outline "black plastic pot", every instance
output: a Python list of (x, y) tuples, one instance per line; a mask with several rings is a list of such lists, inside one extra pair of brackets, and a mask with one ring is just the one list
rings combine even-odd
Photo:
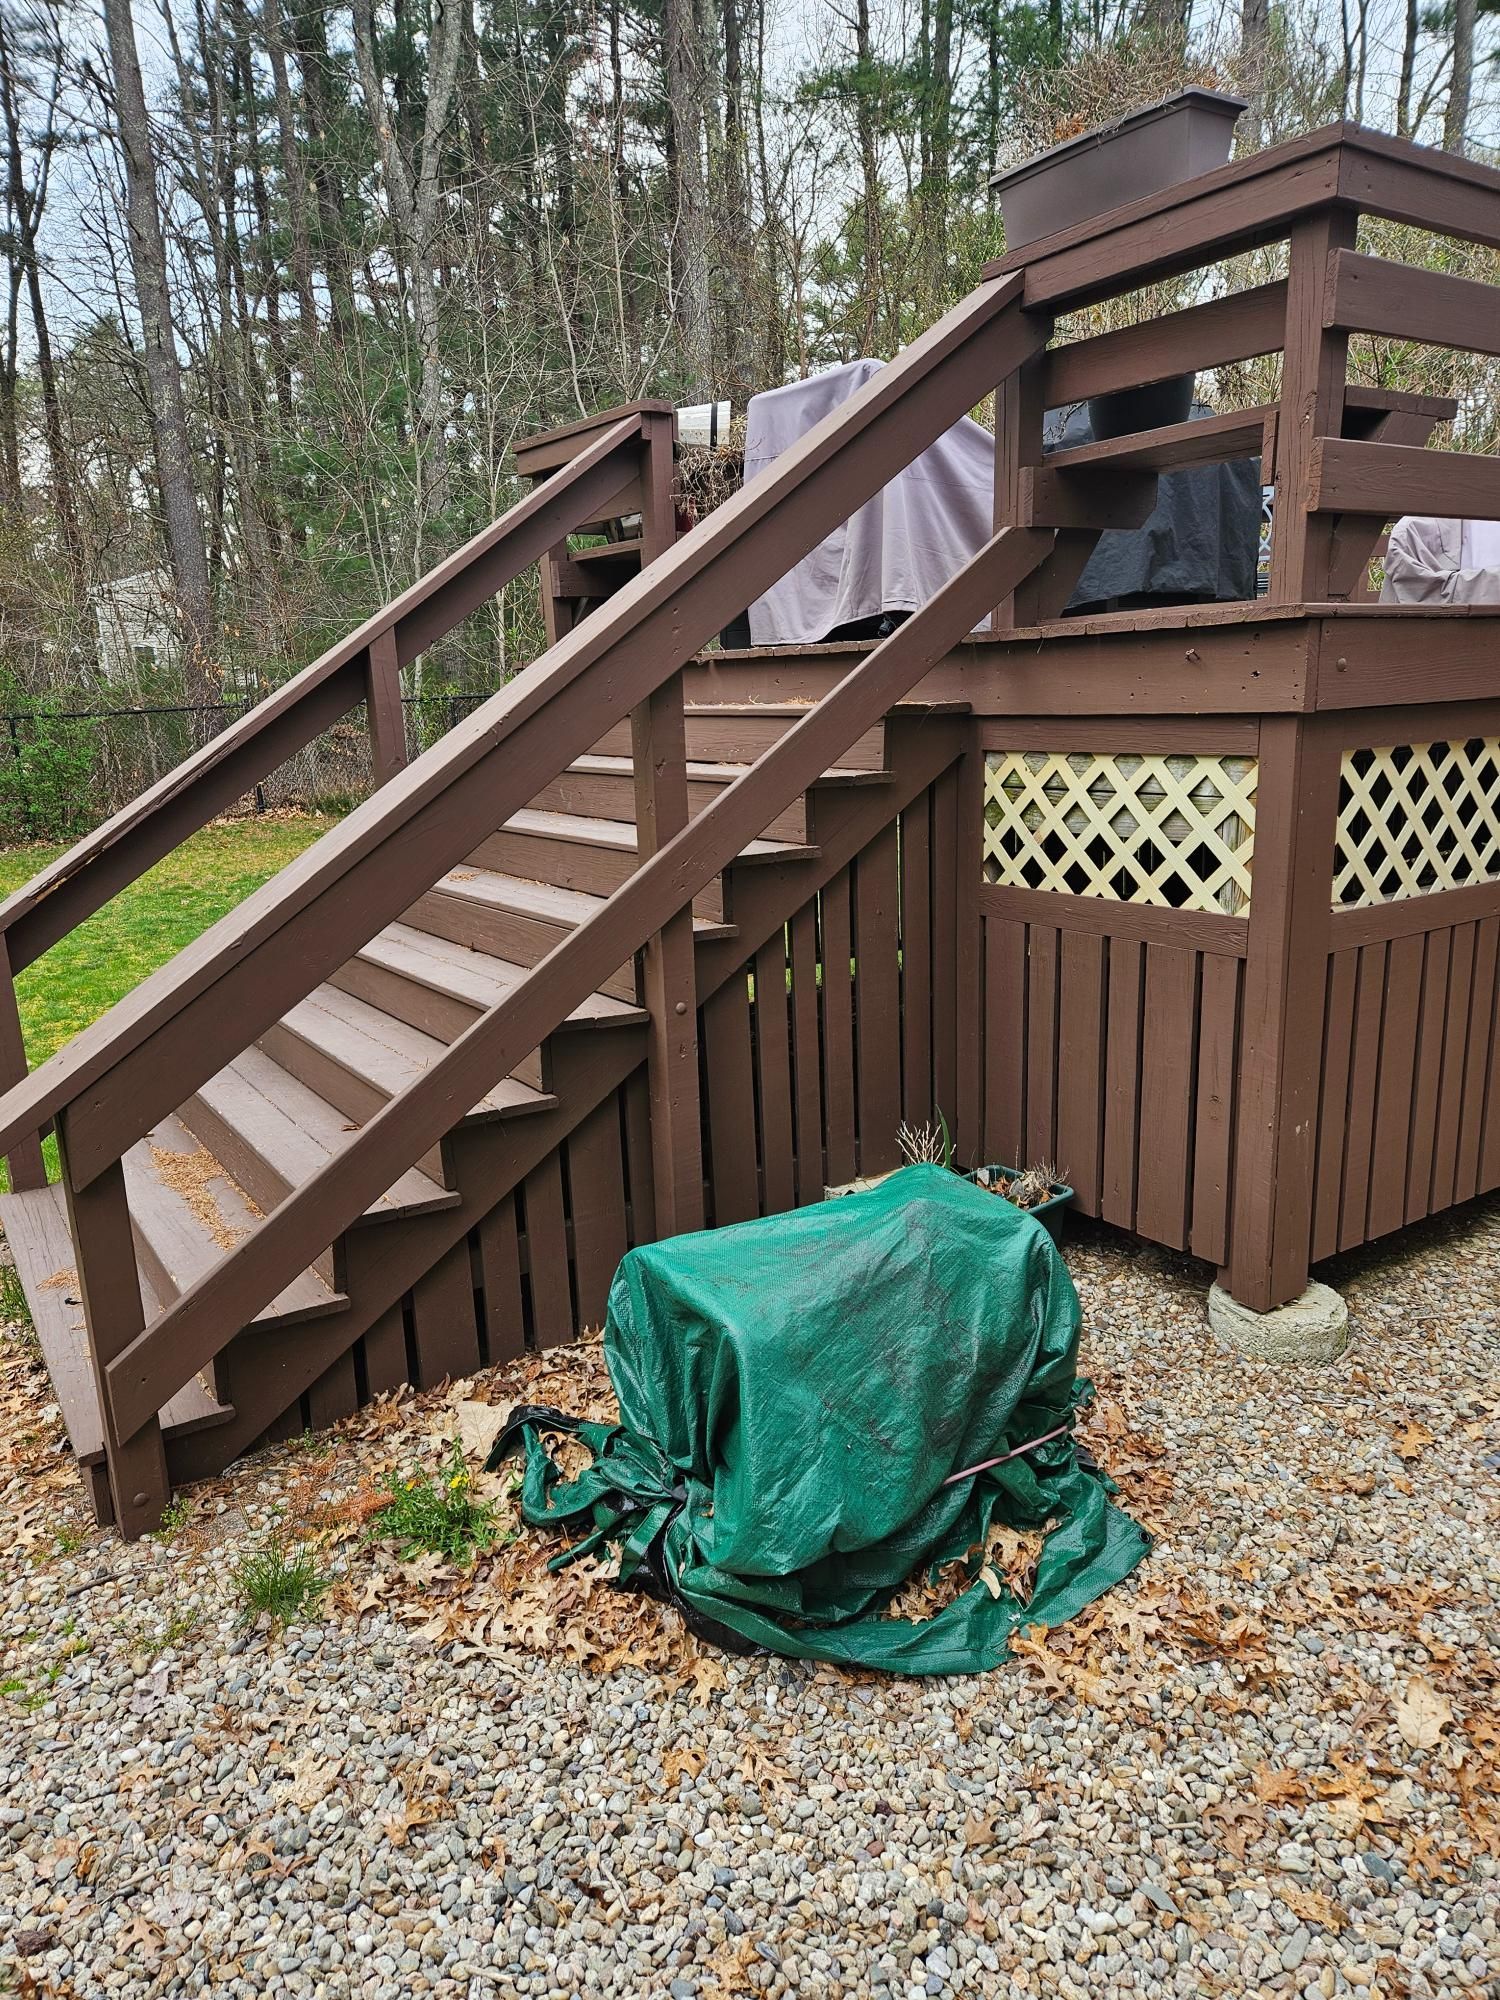
[(1089, 398), (1087, 406), (1093, 437), (1098, 441), (1187, 422), (1191, 414), (1196, 375), (1189, 373), (1146, 385)]

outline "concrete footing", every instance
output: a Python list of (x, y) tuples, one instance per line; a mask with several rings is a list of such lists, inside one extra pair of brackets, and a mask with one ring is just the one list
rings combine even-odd
[(1341, 1296), (1325, 1284), (1313, 1283), (1295, 1300), (1262, 1314), (1242, 1305), (1215, 1283), (1208, 1295), (1208, 1319), (1213, 1332), (1225, 1344), (1253, 1357), (1280, 1362), (1324, 1363), (1341, 1356), (1349, 1341), (1348, 1308)]

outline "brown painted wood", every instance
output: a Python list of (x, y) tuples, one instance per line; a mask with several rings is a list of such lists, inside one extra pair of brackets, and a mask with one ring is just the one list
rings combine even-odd
[(932, 982), (930, 793), (924, 791), (900, 817), (900, 916), (902, 1065), (902, 1109), (905, 1120), (916, 1127), (934, 1118), (932, 1058)]
[(1075, 473), (1096, 468), (1102, 471), (1146, 470), (1161, 471), (1260, 456), (1269, 408), (1253, 407), (1056, 451), (1049, 455), (1048, 466), (1061, 473)]
[(1230, 1276), (1233, 1297), (1254, 1310), (1267, 1310), (1301, 1293), (1307, 1281), (1320, 1054), (1340, 752), (1335, 736), (1325, 728), (1288, 717), (1263, 720), (1258, 784), (1254, 892), (1250, 911), (1243, 1005), (1241, 1085), (1237, 1110)]
[(631, 1247), (655, 1240), (657, 1235), (655, 1215), (649, 1111), (649, 1095), (645, 1073), (643, 1068), (623, 1082), (623, 1092), (625, 1152), (629, 1199), (627, 1215)]
[(1331, 556), (1331, 525), (1313, 518), (1320, 443), (1341, 437), (1349, 337), (1323, 325), (1323, 303), (1329, 259), (1339, 250), (1353, 246), (1358, 218), (1344, 211), (1327, 211), (1295, 224), (1291, 236), (1282, 396), (1276, 434), (1274, 477), (1275, 494), (1268, 596), (1274, 602), (1294, 602), (1327, 597)]
[(445, 1378), (456, 1379), (472, 1374), (481, 1362), (471, 1263), (466, 1238), (453, 1246), (411, 1289), (412, 1318), (420, 1387), (429, 1388)]
[(1112, 901), (1107, 898), (1078, 897), (1048, 890), (1031, 890), (985, 882), (979, 893), (984, 914), (1022, 922), (1051, 922), (1068, 931), (1243, 956), (1247, 950), (1248, 924), (1244, 917)]
[(892, 822), (862, 851), (854, 871), (854, 950), (856, 966), (856, 1065), (861, 1174), (885, 1172), (901, 1163), (896, 1133), (902, 1117), (898, 913), (897, 830)]
[(1379, 1059), (1367, 1234), (1375, 1238), (1402, 1226), (1405, 1221), (1407, 1180), (1415, 1090), (1425, 942), (1419, 937), (1406, 937), (1393, 942), (1387, 949), (1385, 1005)]
[(1130, 529), (1142, 526), (1155, 509), (1157, 494), (1156, 473), (1128, 465), (1107, 467), (1095, 465), (1070, 469), (1060, 462), (1064, 455), (1056, 452), (1042, 465), (1022, 468), (1020, 511), (1022, 525), (1037, 530), (1055, 529), (1093, 532)]
[(1046, 357), (1044, 397), (1047, 407), (1058, 407), (1096, 396), (1279, 351), (1285, 334), (1286, 284), (1283, 279), (1051, 349)]
[[(698, 1014), (691, 905), (677, 911), (644, 944), (641, 956), (641, 995), (649, 1013), (648, 1060), (655, 1203), (659, 1229), (666, 1236), (703, 1227), (703, 1170), (699, 1092)], [(670, 676), (632, 714), (632, 737), (636, 782), (636, 843), (643, 860), (654, 854), (689, 824), (681, 673)], [(665, 496), (657, 495), (656, 506), (670, 511), (670, 452), (668, 448)]]
[(1053, 927), (1033, 922), (1027, 933), (1027, 997), (1025, 1158), (1014, 1164), (1057, 1163), (1056, 1102), (1058, 1063), (1058, 986), (1059, 932)]
[(1497, 1009), (1497, 955), (1500, 951), (1500, 918), (1489, 917), (1476, 926), (1467, 1047), (1461, 1094), (1461, 1111), (1455, 1169), (1454, 1201), (1470, 1200), (1479, 1191), (1481, 1145)]
[(979, 834), (984, 815), (984, 765), (975, 745), (972, 725), (964, 730), (965, 752), (953, 770), (958, 859), (955, 875), (954, 919), (956, 936), (952, 1006), (955, 1066), (953, 1139), (956, 1159), (966, 1164), (979, 1164), (982, 1075), (983, 948), (979, 896), (982, 880), (982, 852)]
[(1105, 943), (1098, 935), (1061, 931), (1056, 1160), (1060, 1176), (1073, 1186), (1080, 1208), (1091, 1215), (1099, 1212), (1102, 1165), (1102, 1082), (1105, 1039)]
[(799, 1206), (821, 1200), (826, 1183), (822, 1114), (822, 1071), (818, 979), (817, 901), (812, 899), (793, 912), (788, 927), (791, 966), (797, 1199)]
[(1186, 1247), (1192, 1170), (1191, 1152), (1196, 1098), (1197, 954), (1160, 945), (1146, 947), (1141, 1069), (1142, 1148), (1136, 1198), (1136, 1227), (1142, 1234), (1175, 1248)]
[(988, 1164), (1021, 1165), (1024, 1150), (1026, 1066), (1027, 942), (1025, 925), (990, 916), (983, 920), (985, 944), (983, 999), (984, 1023), (985, 1107), (982, 1148)]
[(1145, 945), (1133, 939), (1111, 938), (1108, 951), (1107, 1030), (1104, 1081), (1105, 1100), (1101, 1212), (1103, 1219), (1129, 1229), (1134, 1227), (1137, 1191), (1137, 1166), (1142, 1108), (1141, 1084), (1142, 1013), (1144, 998)]
[(534, 1345), (544, 1349), (574, 1339), (577, 1325), (569, 1272), (569, 1249), (560, 1156), (554, 1150), (525, 1176), (522, 1193), (525, 1233), (524, 1262), (530, 1297)]
[(1349, 1077), (1353, 1046), (1355, 994), (1361, 959), (1357, 949), (1334, 953), (1328, 958), (1313, 1209), (1310, 1240), (1312, 1261), (1319, 1261), (1337, 1252), (1344, 1181), (1344, 1154), (1348, 1115)]
[(408, 762), (396, 634), (393, 625), (371, 636), (366, 653), (366, 721), (370, 744), (372, 782), (378, 787), (386, 782)]
[(1339, 1230), (1339, 1249), (1354, 1248), (1368, 1237), (1376, 1096), (1381, 1054), (1387, 947), (1373, 944), (1360, 951), (1356, 985), (1344, 1152), (1344, 1168)]
[(1196, 1100), (1193, 1113), (1191, 1202), (1188, 1246), (1194, 1255), (1218, 1267), (1226, 1261), (1231, 1190), (1233, 1119), (1238, 1059), (1238, 1024), (1241, 971), (1237, 958), (1203, 953), (1199, 960), (1199, 989)]
[(967, 870), (977, 877), (981, 867), (978, 817), (967, 823), (961, 818), (961, 785), (956, 772), (945, 770), (932, 787), (930, 832), (932, 861), (932, 966), (934, 1110), (941, 1108), (951, 1122), (961, 1116), (958, 1094), (958, 972), (960, 961), (960, 879)]
[(1340, 949), (1412, 935), (1435, 934), (1458, 923), (1478, 922), (1500, 913), (1500, 882), (1486, 882), (1432, 895), (1406, 898), (1394, 902), (1335, 911), (1331, 925), (1332, 936)]
[(522, 1303), (519, 1240), (515, 1195), (511, 1192), (480, 1218), (477, 1231), (484, 1310), (485, 1347), (491, 1366), (523, 1354), (525, 1347), (524, 1311)]
[(580, 1328), (602, 1328), (612, 1278), (628, 1246), (624, 1186), (620, 1102), (615, 1094), (605, 1098), (577, 1127), (567, 1141), (567, 1163), (573, 1236), (575, 1287)]
[[(20, 1022), (7, 936), (0, 929), (0, 1093), (22, 1079), (28, 1074), (28, 1062)], [(21, 1192), (45, 1186), (47, 1179), (38, 1132), (33, 1131), (19, 1137), (7, 1156), (11, 1190)]]
[(1477, 924), (1465, 923), (1452, 930), (1437, 1117), (1434, 1136), (1430, 1208), (1433, 1213), (1453, 1204), (1457, 1179), (1459, 1138), (1463, 1111), (1462, 1095), (1467, 1061)]
[(751, 1025), (747, 978), (740, 976), (730, 979), (706, 1000), (701, 1011), (705, 1064), (713, 1085), (709, 1103), (709, 1140), (715, 1227), (748, 1220), (760, 1214), (760, 1202)]
[(320, 1375), (307, 1392), (306, 1422), (313, 1431), (323, 1430), (352, 1413), (360, 1405), (353, 1352), (342, 1356)]
[(1346, 142), (1339, 166), (1340, 197), (1363, 212), (1491, 247), (1500, 247), (1500, 177), (1494, 168), (1441, 151), (1358, 128), (1346, 128)]
[(1454, 348), (1487, 355), (1500, 355), (1500, 318), (1497, 314), (1495, 288), (1489, 284), (1347, 250), (1339, 253), (1330, 267), (1324, 313), (1325, 324), (1349, 331), (1384, 335), (1403, 341)]
[(851, 875), (846, 868), (823, 890), (819, 900), (822, 1022), (827, 1170), (830, 1185), (842, 1185), (858, 1173), (855, 1107), (852, 974)]
[(1386, 520), (1411, 513), (1500, 519), (1500, 462), (1489, 456), (1321, 436), (1313, 447), (1308, 474), (1309, 504), (1314, 511), (1374, 514)]
[(1414, 1072), (1409, 1154), (1406, 1170), (1405, 1221), (1410, 1222), (1427, 1215), (1430, 1205), (1452, 933), (1439, 930), (1418, 939), (1423, 949), (1423, 971)]
[[(796, 1191), (787, 946), (784, 932), (779, 932), (759, 948), (754, 958), (754, 1037), (763, 1213), (779, 1213), (796, 1206)], [(710, 1098), (713, 1091), (713, 1077), (710, 1071)]]
[(409, 1380), (405, 1333), (405, 1319), (402, 1306), (398, 1303), (387, 1310), (368, 1328), (362, 1338), (365, 1383), (368, 1395), (373, 1398), (396, 1388)]
[(1485, 1083), (1485, 1107), (1480, 1152), (1478, 1187), (1480, 1193), (1488, 1192), (1500, 1185), (1500, 1013), (1491, 1024), (1489, 1068)]
[(74, 1261), (101, 1415), (114, 1518), (122, 1534), (131, 1541), (157, 1528), (170, 1496), (164, 1448), (155, 1404), (143, 1418), (122, 1421), (110, 1393), (108, 1365), (142, 1335), (144, 1316), (123, 1167), (118, 1162), (83, 1188), (75, 1186), (71, 1168), (77, 1114), (70, 1108), (58, 1116), (57, 1135), (69, 1224), (75, 1251)]

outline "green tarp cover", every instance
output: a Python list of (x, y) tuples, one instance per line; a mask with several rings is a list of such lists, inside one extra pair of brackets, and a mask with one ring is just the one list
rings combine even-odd
[[(611, 1289), (604, 1344), (621, 1423), (577, 1425), (594, 1464), (567, 1483), (545, 1449), (546, 1416), (519, 1411), (491, 1462), (519, 1442), (525, 1450), (523, 1517), (580, 1536), (555, 1564), (607, 1543), (619, 1550), (621, 1582), (644, 1568), (690, 1615), (773, 1652), (913, 1674), (974, 1672), (1002, 1661), (1017, 1626), (1060, 1624), (1129, 1572), (1148, 1548), (1146, 1534), (1109, 1500), (1110, 1482), (1078, 1456), (1070, 1429), (1037, 1449), (950, 1486), (946, 1476), (1066, 1424), (1088, 1388), (1075, 1374), (1080, 1315), (1072, 1280), (1046, 1231), (1034, 1218), (939, 1166), (910, 1166), (864, 1192), (752, 1223), (669, 1239), (626, 1255)], [(1028, 1604), (978, 1579), (937, 1614), (919, 1622), (882, 1615), (897, 1588), (917, 1572), (968, 1557), (976, 1580), (991, 1523), (1047, 1531)]]

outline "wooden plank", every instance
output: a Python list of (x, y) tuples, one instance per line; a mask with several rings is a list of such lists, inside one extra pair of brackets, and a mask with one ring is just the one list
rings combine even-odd
[(857, 1171), (851, 962), (850, 873), (846, 868), (824, 889), (820, 897), (822, 1034), (826, 1153), (829, 1185), (840, 1185), (855, 1177)]
[(1237, 1074), (1238, 1026), (1241, 972), (1237, 958), (1205, 954), (1200, 958), (1196, 1100), (1193, 1108), (1192, 1177), (1189, 1243), (1193, 1255), (1220, 1266), (1227, 1258), (1234, 1098)]
[(1480, 1150), (1497, 1007), (1497, 957), (1500, 953), (1500, 920), (1492, 917), (1480, 923), (1476, 929), (1467, 1049), (1461, 1094), (1462, 1107), (1455, 1170), (1454, 1201), (1470, 1200), (1479, 1190)]
[(1088, 464), (1068, 469), (1060, 453), (1051, 455), (1044, 464), (1022, 468), (1020, 513), (1023, 525), (1039, 531), (1050, 529), (1096, 532), (1134, 529), (1145, 524), (1157, 505), (1157, 481), (1155, 471), (1129, 466)]
[(1406, 342), (1460, 349), (1479, 354), (1500, 355), (1500, 295), (1494, 285), (1344, 249), (1331, 264), (1324, 313), (1324, 324), (1349, 331), (1384, 335)]
[(991, 916), (983, 919), (985, 958), (983, 991), (985, 1104), (983, 1146), (985, 1164), (1022, 1165), (1025, 1127), (1026, 977), (1026, 926)]
[[(1479, 922), (1500, 913), (1500, 880), (1472, 884), (1456, 889), (1334, 912), (1331, 929), (1338, 948), (1350, 949), (1367, 943), (1414, 935), (1435, 934), (1459, 924)], [(1423, 741), (1417, 731), (1396, 740)]]
[(856, 861), (853, 875), (856, 1030), (856, 1070), (861, 1174), (879, 1173), (901, 1164), (896, 1134), (901, 1118), (900, 980), (898, 929), (897, 831), (893, 822), (873, 838)]
[(1280, 280), (1051, 349), (1046, 357), (1044, 397), (1047, 407), (1059, 407), (1104, 394), (1279, 351), (1285, 333), (1286, 283)]
[(1500, 1001), (1497, 1001), (1497, 1017), (1491, 1027), (1489, 1066), (1485, 1087), (1485, 1104), (1479, 1161), (1478, 1192), (1486, 1193), (1500, 1185)]
[(1073, 1185), (1080, 1210), (1091, 1215), (1099, 1212), (1102, 1156), (1102, 1082), (1105, 1039), (1105, 945), (1101, 937), (1064, 931), (1061, 936), (1056, 1158), (1060, 1176)]
[(366, 652), (366, 725), (369, 739), (372, 781), (377, 788), (385, 783), (407, 764), (407, 747), (395, 626), (389, 625), (371, 636)]
[(1111, 939), (1108, 952), (1107, 1031), (1104, 1079), (1105, 1115), (1101, 1212), (1103, 1219), (1129, 1229), (1134, 1226), (1140, 1115), (1140, 1067), (1145, 958), (1145, 947), (1133, 939)]
[(931, 791), (926, 791), (907, 808), (900, 818), (901, 875), (900, 887), (901, 1013), (902, 1037), (902, 1107), (905, 1120), (916, 1127), (934, 1117), (932, 1059)]
[(755, 954), (754, 1037), (757, 1077), (763, 1213), (781, 1213), (796, 1204), (787, 951), (785, 932), (779, 931)]
[(1421, 937), (1405, 937), (1387, 947), (1386, 994), (1379, 1060), (1368, 1225), (1369, 1236), (1378, 1237), (1404, 1225), (1406, 1217), (1407, 1176), (1420, 1026), (1424, 947)]
[(1451, 932), (1441, 929), (1418, 939), (1423, 947), (1423, 970), (1414, 1076), (1404, 1219), (1409, 1223), (1429, 1213), (1451, 949)]
[(429, 1388), (445, 1378), (458, 1379), (474, 1373), (481, 1360), (471, 1264), (466, 1239), (450, 1248), (412, 1288), (412, 1317), (420, 1387)]
[[(8, 942), (4, 931), (0, 929), (0, 1095), (28, 1074), (28, 1063), (15, 991)], [(10, 1150), (7, 1160), (11, 1190), (18, 1193), (43, 1188), (47, 1183), (39, 1134), (34, 1130), (17, 1138)]]
[(535, 1346), (545, 1349), (574, 1339), (577, 1328), (570, 1278), (560, 1150), (554, 1150), (524, 1179), (522, 1199), (525, 1228), (525, 1264), (532, 1314), (532, 1335)]
[(355, 1410), (359, 1403), (353, 1350), (338, 1358), (320, 1375), (307, 1391), (307, 1423), (312, 1430), (319, 1431), (327, 1428)]
[(1144, 1133), (1136, 1200), (1136, 1228), (1140, 1233), (1176, 1249), (1186, 1247), (1192, 1166), (1191, 1154), (1196, 1093), (1197, 991), (1197, 954), (1153, 944), (1146, 948), (1145, 991), (1142, 1027), (1141, 1092), (1143, 1121), (1149, 1118), (1149, 1130)]
[(398, 1387), (409, 1379), (405, 1332), (405, 1317), (402, 1305), (398, 1303), (385, 1311), (366, 1331), (360, 1343), (363, 1351), (363, 1372), (367, 1396), (372, 1398)]
[(1452, 934), (1437, 1117), (1434, 1132), (1430, 1211), (1435, 1213), (1453, 1204), (1457, 1179), (1459, 1134), (1462, 1120), (1462, 1092), (1466, 1064), (1477, 925), (1465, 924), (1453, 928)]
[(526, 1349), (518, 1229), (515, 1197), (512, 1192), (481, 1217), (477, 1227), (481, 1283), (484, 1301), (485, 1345), (490, 1366), (521, 1355)]
[(1322, 324), (1324, 290), (1330, 256), (1354, 243), (1358, 217), (1342, 211), (1329, 211), (1297, 223), (1291, 233), (1285, 350), (1280, 411), (1276, 434), (1274, 475), (1275, 497), (1268, 597), (1277, 603), (1327, 598), (1332, 548), (1330, 522), (1311, 519), (1320, 442), (1341, 437), (1349, 337)]
[(817, 899), (799, 907), (790, 920), (789, 931), (792, 978), (792, 1008), (797, 1199), (800, 1206), (823, 1199), (825, 1181), (822, 1111), (822, 1070), (818, 986)]
[(981, 834), (984, 812), (984, 765), (970, 738), (953, 772), (956, 783), (955, 816), (960, 854), (954, 877), (955, 952), (953, 966), (954, 1088), (950, 1130), (956, 1162), (968, 1166), (979, 1163), (980, 1118), (982, 1101), (982, 1038), (983, 950), (979, 898), (983, 877)]
[(1112, 901), (1102, 897), (1084, 897), (1046, 890), (1032, 890), (984, 882), (978, 895), (984, 916), (1019, 922), (1049, 922), (1064, 930), (1242, 957), (1247, 949), (1248, 924), (1244, 917)]
[(1063, 474), (1095, 469), (1102, 471), (1145, 470), (1162, 471), (1261, 456), (1267, 417), (1271, 414), (1271, 405), (1235, 411), (1054, 451), (1048, 455), (1047, 466)]
[(936, 780), (931, 789), (933, 1067), (935, 1110), (941, 1108), (951, 1123), (958, 1117), (958, 1003), (957, 972), (960, 954), (958, 885), (961, 871), (971, 867), (977, 876), (981, 866), (979, 828), (963, 826), (960, 815), (960, 786), (957, 772), (946, 771)]
[(1336, 952), (1329, 957), (1325, 1000), (1310, 1258), (1314, 1263), (1337, 1253), (1339, 1238), (1339, 1220), (1343, 1194), (1345, 1142), (1348, 1118), (1348, 1090), (1353, 1041), (1354, 1006), (1359, 964), (1358, 950)]
[(1308, 474), (1309, 506), (1318, 513), (1347, 512), (1376, 515), (1387, 521), (1409, 513), (1492, 519), (1500, 518), (1500, 460), (1479, 454), (1429, 450), (1418, 447), (1320, 436), (1313, 445)]
[(628, 1216), (630, 1245), (634, 1247), (657, 1240), (650, 1132), (649, 1092), (646, 1075), (643, 1069), (629, 1077), (623, 1088), (625, 1153), (629, 1193)]
[(566, 1142), (567, 1172), (573, 1240), (574, 1270), (579, 1328), (591, 1329), (603, 1326), (610, 1286), (627, 1244), (620, 1106), (617, 1094), (610, 1094), (579, 1125)]
[(1051, 926), (1033, 923), (1027, 933), (1027, 1008), (1025, 1157), (1015, 1165), (1057, 1162), (1056, 1107), (1058, 1060), (1058, 980), (1059, 932)]
[(1360, 952), (1356, 983), (1339, 1229), (1339, 1249), (1350, 1249), (1367, 1240), (1377, 1086), (1381, 1050), (1387, 947), (1373, 944)]
[(702, 1009), (713, 1227), (753, 1219), (760, 1211), (751, 1025), (747, 975), (739, 974), (729, 980), (705, 1001)]

